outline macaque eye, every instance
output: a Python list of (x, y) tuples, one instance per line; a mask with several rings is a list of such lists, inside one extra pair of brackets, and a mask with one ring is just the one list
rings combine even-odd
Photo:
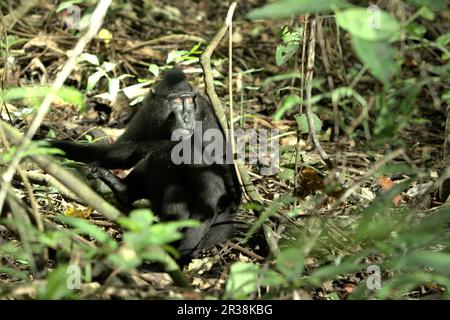
[(193, 98), (191, 97), (186, 97), (185, 100), (185, 104), (189, 105), (193, 105)]
[(180, 97), (176, 98), (173, 100), (173, 103), (177, 105), (182, 105), (182, 98), (178, 98)]

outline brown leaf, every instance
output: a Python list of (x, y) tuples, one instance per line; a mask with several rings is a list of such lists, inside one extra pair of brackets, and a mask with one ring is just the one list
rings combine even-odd
[[(382, 190), (386, 191), (391, 189), (396, 183), (391, 180), (390, 178), (384, 176), (380, 176), (379, 181), (379, 183), (382, 188)], [(393, 199), (392, 201), (395, 206), (396, 206), (403, 202), (404, 201), (402, 196), (400, 195), (396, 195)]]
[(298, 192), (299, 196), (306, 196), (311, 195), (315, 193), (320, 190), (323, 190), (324, 186), (323, 179), (314, 169), (308, 167), (303, 169), (299, 177), (299, 187)]

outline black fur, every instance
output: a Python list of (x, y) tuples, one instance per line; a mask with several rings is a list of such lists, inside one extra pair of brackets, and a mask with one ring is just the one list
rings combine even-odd
[[(171, 69), (153, 89), (144, 100), (140, 110), (133, 118), (124, 134), (113, 144), (84, 144), (66, 141), (52, 141), (51, 145), (65, 151), (66, 157), (78, 161), (88, 163), (98, 169), (94, 170), (96, 175), (111, 187), (119, 201), (123, 204), (129, 206), (137, 199), (146, 198), (150, 199), (153, 211), (161, 216), (161, 220), (196, 219), (202, 222), (201, 227), (184, 230), (184, 237), (177, 247), (183, 257), (195, 257), (200, 250), (211, 247), (230, 238), (234, 230), (232, 221), (241, 199), (241, 191), (232, 164), (174, 164), (171, 159), (171, 150), (179, 142), (170, 140), (172, 132), (176, 129), (184, 129), (191, 133), (198, 128), (200, 120), (202, 125), (202, 131), (212, 128), (221, 130), (209, 100), (198, 94), (195, 99), (195, 106), (185, 105), (183, 99), (183, 108), (177, 108), (168, 96), (182, 94), (194, 94), (194, 90), (189, 84), (183, 72), (178, 69)], [(136, 166), (125, 179), (121, 180), (106, 169), (130, 168)], [(223, 148), (227, 147), (224, 143)]]

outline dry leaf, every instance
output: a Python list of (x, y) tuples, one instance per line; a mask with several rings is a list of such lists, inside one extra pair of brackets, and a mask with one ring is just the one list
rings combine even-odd
[(92, 207), (88, 207), (83, 209), (76, 208), (75, 206), (70, 206), (64, 213), (64, 215), (67, 216), (76, 218), (80, 218), (85, 219), (89, 218), (92, 212), (93, 212), (93, 208)]
[(308, 167), (303, 169), (299, 177), (300, 182), (298, 192), (299, 190), (299, 196), (306, 196), (314, 194), (318, 191), (323, 190), (324, 187), (323, 178), (317, 174), (317, 172), (313, 169)]
[[(380, 176), (379, 181), (379, 183), (382, 188), (382, 190), (386, 191), (392, 188), (396, 183), (394, 182), (389, 178), (384, 176)], [(403, 197), (400, 195), (396, 195), (393, 199), (392, 201), (395, 206), (396, 204), (396, 206), (403, 202)]]

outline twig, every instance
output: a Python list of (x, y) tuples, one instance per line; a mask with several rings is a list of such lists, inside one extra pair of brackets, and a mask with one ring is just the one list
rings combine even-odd
[[(17, 222), (15, 226), (17, 228), (17, 232), (20, 237), (22, 245), (27, 255), (29, 260), (29, 264), (31, 271), (36, 278), (38, 276), (38, 272), (37, 267), (33, 253), (31, 243), (36, 241), (34, 233), (29, 232), (29, 228), (32, 224), (29, 218), (28, 211), (22, 200), (19, 200), (12, 190), (8, 190), (8, 204), (14, 217), (14, 221)], [(46, 256), (43, 257), (46, 258)]]
[[(4, 45), (5, 43), (4, 49), (1, 56), (3, 61), (4, 61), (2, 71), (0, 82), (1, 88), (1, 95), (4, 96), (4, 93), (6, 84), (7, 76), (9, 69), (8, 57), (9, 57), (9, 49), (8, 35), (6, 27), (4, 23), (4, 18), (2, 10), (0, 10), (0, 26), (2, 34)], [(2, 98), (0, 109), (0, 115), (5, 109), (9, 122), (12, 123), (12, 118), (5, 101)]]
[(264, 261), (265, 259), (265, 258), (244, 247), (237, 243), (233, 243), (232, 241), (227, 241), (227, 245), (232, 248), (237, 250), (250, 257), (258, 261)]
[[(19, 164), (17, 167), (17, 172), (25, 187), (26, 191), (28, 195), (32, 210), (32, 214), (37, 228), (40, 232), (44, 232), (44, 226), (42, 222), (37, 203), (36, 198), (34, 194), (29, 180), (27, 176), (25, 171), (24, 171)], [(0, 125), (0, 138), (2, 142), (5, 149), (10, 149), (10, 143), (6, 136), (2, 127)], [(45, 249), (43, 254), (44, 264), (45, 266), (48, 259), (48, 251), (49, 250)], [(5, 104), (5, 101), (2, 101), (2, 107), (4, 107), (7, 112), (10, 122), (11, 120), (8, 110)], [(2, 77), (2, 86), (1, 88), (2, 94), (4, 89), (3, 84), (4, 86), (4, 80), (3, 76), (6, 77), (6, 69), (5, 73)], [(5, 63), (5, 70), (7, 67)]]
[[(210, 62), (211, 57), (213, 52), (225, 34), (230, 24), (236, 6), (236, 2), (233, 2), (229, 8), (226, 20), (224, 24), (212, 40), (203, 53), (200, 60), (203, 69), (206, 92), (214, 109), (216, 115), (226, 137), (228, 137), (228, 124), (220, 99), (215, 91), (213, 75)], [(252, 183), (246, 168), (243, 164), (237, 164), (237, 168), (241, 177), (244, 190), (250, 199), (256, 202), (263, 203), (263, 200)]]
[(227, 119), (222, 106), (220, 99), (215, 91), (213, 74), (210, 63), (210, 60), (213, 52), (225, 34), (228, 28), (233, 14), (236, 6), (236, 1), (230, 7), (228, 11), (227, 18), (224, 24), (211, 41), (204, 51), (200, 59), (201, 65), (203, 69), (206, 92), (210, 100), (215, 112), (219, 122), (227, 137), (228, 127)]
[[(304, 68), (306, 52), (306, 46), (308, 31), (309, 14), (306, 14), (304, 18), (303, 40), (302, 47), (302, 51), (300, 69), (301, 78), (300, 82), (300, 95), (299, 114), (303, 114), (303, 110), (304, 92), (305, 91), (304, 84), (305, 79), (304, 74)], [(300, 141), (301, 135), (300, 131), (297, 124), (296, 129), (296, 134), (297, 142), (295, 150), (296, 150), (295, 157), (295, 167), (294, 190), (298, 190), (300, 170), (299, 162), (300, 154), (300, 150), (298, 142)], [(299, 200), (295, 199), (295, 206), (297, 206)]]
[[(330, 72), (331, 70), (325, 43), (325, 40), (322, 27), (323, 19), (320, 15), (316, 15), (318, 20), (317, 29), (319, 43), (321, 50), (323, 63), (324, 63), (325, 70), (327, 77), (328, 84), (330, 91), (333, 91), (335, 87), (333, 78)], [(332, 98), (333, 113), (334, 117), (334, 140), (338, 142), (339, 136), (339, 128), (340, 130), (339, 122), (340, 118), (339, 113), (338, 103)]]
[[(91, 206), (110, 220), (115, 221), (123, 214), (100, 196), (88, 186), (76, 177), (66, 170), (60, 167), (54, 160), (47, 156), (43, 155), (31, 155), (30, 158), (38, 164), (42, 169), (50, 174), (89, 205)], [(158, 247), (156, 247), (152, 250), (157, 250), (158, 254), (165, 259), (167, 273), (170, 275), (175, 283), (183, 287), (188, 287), (189, 283), (176, 263), (165, 251)], [(15, 144), (19, 144), (21, 140), (20, 133), (15, 129), (6, 124), (0, 120), (0, 125), (9, 139)]]
[[(228, 57), (229, 61), (228, 66), (228, 80), (229, 102), (229, 113), (230, 135), (230, 139), (232, 154), (236, 154), (236, 147), (234, 137), (234, 126), (233, 103), (233, 62), (232, 55), (233, 51), (232, 40), (232, 28), (233, 24), (232, 21), (232, 17), (230, 17), (228, 33), (229, 37), (228, 48)], [(233, 161), (238, 180), (241, 185), (243, 184), (241, 175), (236, 161)]]
[(375, 100), (375, 96), (370, 96), (368, 101), (366, 105), (362, 105), (363, 109), (358, 117), (350, 126), (346, 131), (347, 140), (351, 138), (350, 137), (356, 128), (368, 117), (369, 113), (369, 112), (374, 104)]
[(7, 15), (3, 18), (3, 22), (7, 29), (11, 29), (17, 21), (21, 19), (27, 12), (39, 3), (39, 1), (37, 0), (30, 0), (32, 1), (26, 0), (28, 1), (21, 1), (17, 8), (9, 14)]
[(327, 165), (330, 169), (333, 165), (329, 157), (326, 153), (321, 146), (315, 131), (313, 120), (312, 105), (311, 106), (312, 90), (312, 83), (314, 70), (315, 54), (316, 32), (316, 20), (312, 18), (308, 50), (307, 70), (306, 77), (306, 116), (308, 124), (309, 129), (309, 133), (312, 138), (313, 142), (318, 153), (321, 158)]
[(77, 43), (72, 53), (62, 69), (58, 74), (49, 92), (41, 104), (35, 117), (32, 122), (28, 131), (22, 140), (15, 153), (6, 171), (2, 176), (2, 185), (0, 191), (0, 213), (2, 210), (7, 192), (17, 167), (24, 153), (28, 148), (33, 137), (39, 128), (58, 90), (61, 89), (65, 81), (76, 65), (77, 59), (83, 51), (85, 47), (97, 34), (102, 24), (103, 19), (112, 0), (101, 0), (97, 6), (91, 17), (90, 25), (85, 35), (83, 35)]
[[(68, 189), (77, 195), (84, 201), (110, 220), (115, 221), (118, 217), (122, 216), (121, 212), (111, 205), (79, 179), (69, 172), (58, 165), (58, 163), (48, 156), (42, 155), (31, 155), (30, 158), (40, 166), (45, 171), (54, 177)], [(22, 139), (20, 132), (16, 129), (8, 125), (2, 121), (0, 121), (0, 125), (4, 131), (8, 139), (14, 144), (20, 144)]]
[(62, 196), (70, 200), (77, 202), (81, 204), (85, 205), (87, 204), (69, 190), (57, 180), (52, 176), (47, 174), (43, 174), (36, 172), (30, 171), (26, 171), (26, 175), (29, 181), (36, 184), (55, 187)]
[[(214, 88), (214, 80), (210, 61), (212, 54), (225, 34), (232, 21), (233, 14), (236, 6), (236, 1), (230, 5), (224, 25), (222, 26), (206, 48), (201, 57), (200, 60), (203, 71), (206, 90), (208, 96), (214, 109), (216, 115), (226, 137), (228, 137), (228, 123), (220, 100)], [(235, 163), (235, 169), (237, 166), (237, 175), (241, 177), (244, 191), (251, 200), (261, 204), (263, 204), (263, 199), (251, 181), (251, 180), (245, 165)], [(265, 237), (271, 249), (276, 249), (277, 245), (272, 242), (273, 236), (273, 232), (268, 225), (264, 224), (263, 229)]]
[(332, 210), (337, 207), (340, 203), (344, 202), (366, 179), (370, 177), (375, 173), (382, 167), (400, 155), (404, 154), (404, 149), (397, 149), (384, 157), (378, 161), (365, 173), (354, 182), (337, 200), (333, 205), (331, 209)]
[[(18, 175), (23, 182), (30, 201), (31, 206), (34, 219), (37, 227), (40, 232), (44, 231), (44, 227), (40, 217), (38, 206), (29, 180), (24, 170), (18, 164), (17, 171)], [(9, 149), (10, 145), (9, 140), (8, 140), (2, 127), (0, 125), (0, 138), (3, 144), (4, 148)]]

